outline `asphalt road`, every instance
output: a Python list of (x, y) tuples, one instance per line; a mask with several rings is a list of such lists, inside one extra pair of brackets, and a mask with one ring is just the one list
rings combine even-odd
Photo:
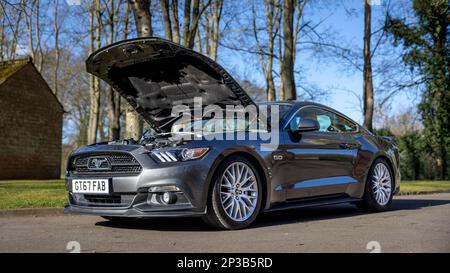
[(195, 218), (146, 220), (117, 225), (98, 217), (82, 216), (0, 217), (0, 252), (70, 252), (66, 248), (70, 240), (79, 242), (82, 252), (368, 252), (368, 242), (377, 241), (369, 245), (380, 246), (382, 252), (450, 252), (450, 193), (429, 195), (396, 197), (393, 205), (394, 209), (388, 212), (365, 214), (350, 205), (338, 205), (316, 208), (300, 209), (263, 214), (250, 229), (235, 231), (218, 231), (205, 226), (201, 220)]

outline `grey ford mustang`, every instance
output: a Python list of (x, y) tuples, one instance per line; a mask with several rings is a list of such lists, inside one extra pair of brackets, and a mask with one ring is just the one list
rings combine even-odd
[[(249, 226), (261, 212), (292, 208), (349, 202), (369, 211), (383, 211), (390, 208), (393, 196), (400, 189), (399, 155), (396, 145), (390, 139), (375, 136), (344, 115), (326, 106), (310, 102), (275, 102), (257, 105), (223, 68), (207, 57), (168, 41), (157, 38), (141, 38), (114, 43), (93, 53), (87, 60), (87, 71), (108, 83), (130, 103), (150, 127), (140, 140), (126, 139), (80, 147), (70, 155), (66, 175), (69, 203), (64, 210), (71, 213), (99, 215), (112, 221), (133, 218), (201, 216), (208, 224), (227, 229), (237, 229)], [(253, 118), (233, 115), (251, 105), (257, 110)], [(253, 132), (264, 132), (273, 138), (251, 137)], [(189, 118), (173, 111), (178, 106), (183, 106)], [(206, 110), (212, 105), (217, 106), (213, 115)], [(266, 119), (267, 126), (252, 126)], [(219, 111), (235, 113), (223, 117)], [(204, 111), (200, 117), (194, 115), (197, 110)]]

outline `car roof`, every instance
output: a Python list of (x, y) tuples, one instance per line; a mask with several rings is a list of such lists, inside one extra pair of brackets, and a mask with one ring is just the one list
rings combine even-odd
[(362, 126), (358, 123), (344, 114), (330, 107), (316, 102), (308, 101), (268, 101), (270, 102), (259, 103), (262, 104), (270, 104), (287, 105), (291, 105), (293, 110), (289, 112), (292, 112), (286, 116), (289, 116), (297, 112), (298, 109), (305, 106), (315, 106), (336, 113), (341, 116), (358, 125), (358, 126), (362, 128)]
[(309, 105), (322, 107), (325, 108), (330, 109), (334, 111), (337, 111), (325, 105), (310, 101), (297, 101), (289, 100), (287, 101), (270, 101), (258, 103), (261, 105), (267, 104), (271, 104), (286, 105), (296, 106), (295, 108)]

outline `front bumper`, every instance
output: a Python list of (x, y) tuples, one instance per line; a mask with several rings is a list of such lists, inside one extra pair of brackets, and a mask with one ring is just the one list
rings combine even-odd
[[(207, 195), (209, 187), (210, 173), (214, 160), (217, 156), (217, 151), (211, 149), (203, 158), (191, 161), (159, 163), (149, 156), (149, 150), (142, 146), (112, 145), (97, 145), (85, 147), (76, 153), (72, 154), (70, 159), (74, 157), (87, 154), (92, 155), (115, 153), (131, 154), (142, 168), (138, 174), (123, 175), (119, 174), (103, 173), (84, 174), (68, 171), (66, 177), (69, 203), (64, 212), (71, 213), (106, 216), (131, 217), (165, 217), (196, 216), (205, 214)], [(108, 179), (110, 183), (110, 193), (106, 195), (89, 196), (72, 192), (72, 183), (73, 179)], [(160, 204), (157, 198), (150, 198), (151, 193), (149, 189), (157, 187), (172, 187), (177, 188), (177, 202), (173, 204)]]
[(119, 209), (113, 208), (84, 207), (68, 204), (70, 205), (65, 206), (64, 211), (66, 213), (70, 213), (88, 215), (111, 216), (119, 217), (142, 218), (170, 217), (184, 217), (201, 216), (205, 214), (205, 212), (200, 212), (189, 209), (175, 210), (158, 211), (146, 212), (132, 207), (130, 208)]
[(159, 217), (199, 216), (205, 214), (205, 211), (194, 207), (182, 190), (168, 192), (175, 197), (173, 203), (167, 203), (163, 202), (162, 195), (165, 191), (159, 192), (148, 192), (147, 188), (143, 188), (137, 193), (111, 193), (107, 195), (102, 195), (84, 194), (69, 192), (69, 203), (65, 208), (65, 213), (71, 213), (106, 216), (131, 217), (142, 218)]
[[(69, 202), (65, 209), (65, 212), (82, 214), (106, 216), (135, 217), (143, 218), (148, 217), (163, 217), (196, 216), (205, 214), (208, 188), (208, 178), (210, 167), (209, 161), (207, 156), (201, 159), (189, 162), (178, 162), (174, 164), (168, 163), (157, 164), (146, 154), (135, 153), (133, 155), (139, 162), (143, 168), (139, 175), (129, 176), (111, 176), (98, 174), (94, 176), (84, 175), (71, 175), (69, 171), (66, 177), (66, 184), (68, 192)], [(108, 179), (110, 183), (111, 192), (107, 195), (95, 195), (72, 193), (72, 179)], [(151, 198), (150, 195), (156, 196), (163, 193), (150, 193), (148, 189), (158, 187), (164, 187), (166, 186), (178, 188), (177, 195), (177, 202), (174, 204), (164, 204), (155, 202), (159, 198)]]

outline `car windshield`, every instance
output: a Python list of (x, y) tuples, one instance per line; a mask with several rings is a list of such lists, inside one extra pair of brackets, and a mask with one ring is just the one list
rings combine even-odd
[[(176, 123), (172, 125), (171, 132), (174, 133), (183, 133), (206, 134), (210, 134), (224, 132), (247, 131), (265, 131), (266, 124), (257, 124), (257, 119), (250, 120), (249, 116), (244, 117), (237, 114), (228, 119), (228, 117), (222, 118), (212, 118), (197, 120), (193, 120), (183, 123)], [(270, 125), (273, 107), (278, 107), (278, 119), (280, 123), (283, 118), (289, 112), (292, 107), (290, 104), (272, 103), (267, 103), (265, 104), (259, 104), (259, 107), (267, 107), (267, 123)]]
[[(229, 117), (224, 113), (224, 117), (216, 118), (206, 118), (194, 120), (190, 119), (184, 123), (181, 119), (169, 125), (171, 128), (170, 132), (164, 133), (157, 133), (148, 126), (146, 127), (145, 137), (154, 137), (177, 134), (188, 134), (205, 135), (224, 132), (233, 132), (246, 131), (251, 132), (266, 131), (266, 123), (258, 124), (256, 119), (251, 120), (247, 113), (245, 117), (238, 114), (234, 115), (234, 114)], [(272, 111), (274, 107), (278, 107), (278, 120), (281, 121), (291, 109), (292, 105), (288, 104), (274, 103), (265, 103), (263, 104), (259, 104), (259, 107), (267, 107), (267, 124), (271, 125)], [(262, 111), (264, 114), (266, 111)]]
[(230, 118), (210, 118), (208, 119), (195, 120), (183, 123), (176, 123), (172, 126), (171, 130), (172, 134), (175, 133), (183, 133), (204, 134), (202, 135), (209, 134), (225, 132), (244, 131), (249, 131), (256, 130), (252, 128), (257, 128), (257, 126), (251, 126), (253, 121), (249, 121), (248, 119)]

